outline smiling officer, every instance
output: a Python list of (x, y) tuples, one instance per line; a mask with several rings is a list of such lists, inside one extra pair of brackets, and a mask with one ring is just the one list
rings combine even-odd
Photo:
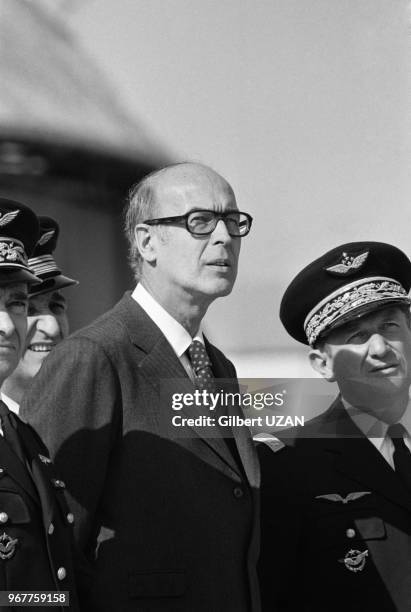
[[(64, 590), (70, 593), (70, 610), (77, 610), (72, 563), (72, 525), (74, 518), (67, 506), (63, 493), (65, 485), (55, 474), (47, 450), (31, 427), (24, 423), (0, 400), (0, 591), (34, 591), (38, 595), (39, 591), (54, 591), (50, 601), (60, 603), (63, 610)], [(27, 324), (28, 287), (38, 286), (39, 280), (29, 269), (27, 255), (31, 253), (37, 241), (39, 229), (37, 217), (29, 208), (15, 201), (0, 198), (0, 384), (11, 374), (19, 362), (25, 343)], [(8, 609), (6, 600), (2, 599), (0, 609)]]
[(375, 242), (358, 242), (343, 245), (328, 252), (299, 273), (284, 293), (279, 317), (289, 334), (300, 342), (310, 345), (309, 358), (314, 369), (327, 381), (337, 383), (341, 393), (328, 411), (283, 438), (287, 446), (274, 454), (268, 445), (259, 445), (262, 474), (262, 549), (260, 571), (264, 610), (303, 612), (336, 611), (410, 612), (411, 604), (411, 410), (409, 398), (411, 379), (411, 335), (408, 291), (411, 285), (411, 263), (407, 256), (394, 246)]
[(24, 351), (17, 367), (2, 385), (2, 399), (14, 412), (18, 412), (20, 403), (23, 396), (29, 389), (33, 378), (38, 372), (44, 360), (55, 346), (63, 340), (69, 334), (69, 326), (66, 300), (61, 290), (67, 287), (77, 285), (78, 281), (64, 275), (58, 267), (53, 255), (56, 248), (60, 231), (58, 223), (52, 218), (47, 216), (39, 216), (40, 235), (32, 256), (28, 262), (30, 269), (42, 282), (29, 288), (29, 301), (27, 322), (28, 326)]

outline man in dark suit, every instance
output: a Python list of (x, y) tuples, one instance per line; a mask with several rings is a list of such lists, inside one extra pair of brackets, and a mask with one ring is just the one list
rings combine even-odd
[(382, 243), (362, 242), (345, 244), (330, 251), (309, 265), (292, 281), (282, 300), (280, 316), (285, 328), (296, 340), (310, 345), (310, 360), (315, 370), (328, 381), (338, 383), (340, 395), (328, 411), (284, 436), (285, 447), (273, 453), (273, 444), (259, 445), (262, 479), (262, 550), (259, 566), (264, 610), (310, 612), (341, 611), (406, 612), (411, 609), (411, 411), (409, 396), (411, 377), (411, 335), (408, 291), (411, 285), (411, 261), (398, 248)]
[[(32, 600), (32, 604), (41, 602), (39, 591), (54, 591), (49, 600), (63, 610), (63, 603), (69, 603), (64, 591), (70, 594), (70, 610), (77, 610), (72, 559), (73, 554), (72, 525), (75, 517), (69, 510), (63, 494), (64, 482), (57, 477), (44, 445), (30, 426), (24, 423), (0, 400), (0, 590), (3, 598), (0, 603), (1, 610), (8, 609), (9, 600), (4, 591), (34, 591), (38, 593)], [(0, 198), (0, 385), (17, 365), (24, 347), (27, 324), (28, 287), (39, 283), (39, 279), (30, 272), (27, 259), (37, 240), (39, 228), (36, 216), (29, 208), (15, 201)]]
[[(174, 412), (169, 392), (189, 393), (223, 385), (228, 392), (237, 390), (235, 369), (222, 353), (203, 337), (200, 324), (211, 302), (230, 293), (236, 277), (241, 240), (249, 231), (252, 217), (238, 211), (233, 190), (223, 178), (206, 166), (186, 163), (173, 165), (148, 176), (132, 190), (126, 220), (126, 231), (130, 246), (130, 260), (138, 280), (137, 288), (98, 320), (60, 344), (46, 361), (21, 409), (45, 438), (69, 488), (71, 501), (78, 517), (75, 527), (77, 541), (89, 562), (83, 567), (82, 600), (85, 611), (129, 611), (246, 612), (259, 609), (256, 563), (258, 544), (256, 506), (260, 472), (248, 431), (236, 427), (233, 433), (214, 427), (201, 426), (195, 419), (205, 411), (187, 405), (182, 412)], [(189, 420), (184, 427), (174, 426), (172, 420), (176, 414)]]

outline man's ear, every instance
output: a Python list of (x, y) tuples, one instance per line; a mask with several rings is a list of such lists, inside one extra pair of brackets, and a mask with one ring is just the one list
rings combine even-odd
[(309, 358), (311, 365), (315, 371), (319, 373), (323, 378), (329, 382), (335, 382), (335, 379), (332, 365), (333, 365), (332, 360), (327, 352), (324, 348), (320, 349), (318, 348), (316, 349), (312, 348), (309, 353)]
[(140, 223), (135, 226), (134, 230), (134, 234), (135, 242), (141, 256), (146, 262), (151, 263), (155, 263), (156, 259), (156, 253), (154, 236), (154, 232), (152, 226), (142, 223)]

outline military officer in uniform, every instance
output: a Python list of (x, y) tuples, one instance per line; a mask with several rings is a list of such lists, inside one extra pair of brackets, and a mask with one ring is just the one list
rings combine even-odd
[[(54, 600), (63, 606), (64, 591), (70, 595), (70, 610), (78, 610), (72, 564), (72, 526), (74, 518), (67, 505), (64, 496), (65, 484), (55, 473), (46, 448), (32, 428), (23, 422), (0, 400), (0, 591), (55, 591)], [(30, 209), (22, 204), (11, 200), (0, 198), (0, 382), (4, 381), (18, 364), (25, 341), (27, 322), (28, 288), (39, 282), (29, 269), (27, 258), (37, 242), (39, 229), (37, 217)]]
[(70, 286), (78, 285), (78, 281), (68, 277), (62, 273), (55, 260), (53, 254), (56, 248), (60, 230), (58, 223), (53, 218), (46, 216), (38, 216), (40, 229), (39, 237), (32, 256), (28, 261), (29, 268), (42, 282), (29, 287), (28, 324), (25, 346), (22, 356), (17, 367), (2, 385), (2, 398), (9, 408), (18, 413), (19, 405), (24, 394), (28, 392), (33, 378), (38, 372), (44, 360), (56, 345), (62, 341), (69, 334), (69, 325), (67, 313), (67, 305), (65, 297), (61, 290)]
[(310, 346), (309, 356), (312, 366), (327, 381), (337, 383), (341, 394), (325, 413), (283, 436), (284, 447), (274, 453), (281, 445), (263, 444), (259, 446), (262, 474), (262, 548), (259, 568), (264, 610), (302, 612), (347, 612), (369, 610), (375, 612), (409, 612), (411, 605), (411, 411), (409, 396), (411, 377), (411, 335), (408, 291), (411, 285), (411, 262), (403, 252), (391, 245), (374, 242), (359, 242), (342, 245), (328, 252), (302, 270), (286, 290), (281, 304), (280, 319), (293, 339)]

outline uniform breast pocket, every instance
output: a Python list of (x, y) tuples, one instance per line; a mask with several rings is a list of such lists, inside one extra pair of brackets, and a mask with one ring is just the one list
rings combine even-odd
[(386, 526), (384, 520), (377, 515), (377, 509), (370, 507), (366, 508), (359, 508), (354, 507), (336, 511), (329, 514), (323, 514), (315, 519), (309, 532), (308, 537), (316, 547), (323, 549), (331, 548), (342, 543), (351, 544), (374, 540), (381, 540), (386, 538)]
[(6, 490), (0, 490), (0, 523), (24, 524), (30, 522), (30, 515), (28, 507), (24, 499), (18, 492)]

